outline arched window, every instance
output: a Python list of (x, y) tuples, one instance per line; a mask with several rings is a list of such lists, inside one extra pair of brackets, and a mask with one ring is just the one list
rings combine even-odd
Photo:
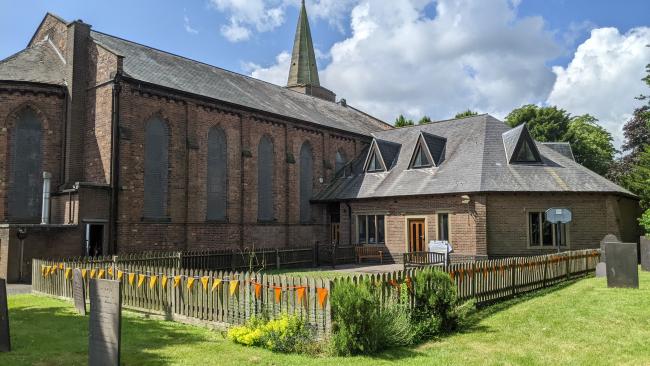
[(144, 218), (153, 219), (167, 218), (168, 168), (168, 128), (165, 122), (159, 118), (155, 117), (148, 121), (146, 125), (145, 136), (145, 158), (144, 163), (145, 167), (144, 182), (144, 210), (143, 214)]
[(309, 200), (312, 196), (313, 184), (313, 158), (311, 145), (307, 142), (304, 142), (301, 148), (300, 153), (300, 222), (311, 222), (311, 209)]
[(335, 162), (335, 174), (338, 174), (343, 167), (344, 167), (347, 162), (347, 160), (344, 152), (340, 150), (339, 149), (336, 153)]
[(226, 220), (227, 210), (227, 142), (225, 133), (221, 128), (213, 127), (209, 130), (208, 137), (207, 177), (207, 220), (220, 221)]
[(31, 221), (36, 220), (40, 217), (42, 196), (42, 160), (41, 143), (42, 137), (41, 122), (35, 112), (28, 107), (19, 113), (11, 140), (11, 155), (10, 182), (8, 200), (8, 215), (11, 221)]
[(273, 173), (274, 145), (268, 136), (262, 136), (259, 143), (258, 150), (258, 220), (263, 221), (269, 221), (274, 220)]

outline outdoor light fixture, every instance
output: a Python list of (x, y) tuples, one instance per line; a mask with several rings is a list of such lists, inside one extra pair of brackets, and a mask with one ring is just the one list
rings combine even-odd
[(469, 195), (462, 195), (461, 198), (461, 203), (464, 204), (468, 204), (470, 203), (470, 199)]

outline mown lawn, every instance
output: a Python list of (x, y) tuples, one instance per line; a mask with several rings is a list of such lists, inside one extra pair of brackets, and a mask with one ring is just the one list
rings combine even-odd
[[(391, 350), (373, 357), (338, 358), (275, 354), (261, 349), (238, 346), (225, 340), (219, 332), (169, 322), (146, 319), (125, 310), (122, 339), (124, 365), (385, 365), (389, 364), (412, 365), (488, 365), (492, 364), (557, 365), (650, 365), (650, 273), (641, 273), (641, 290), (607, 289), (604, 279), (589, 278), (567, 285), (486, 308), (476, 313), (472, 325), (463, 332), (429, 342), (415, 348)], [(87, 319), (74, 313), (72, 303), (30, 295), (17, 295), (9, 298), (13, 351), (8, 354), (0, 354), (0, 365), (84, 365), (87, 361)]]

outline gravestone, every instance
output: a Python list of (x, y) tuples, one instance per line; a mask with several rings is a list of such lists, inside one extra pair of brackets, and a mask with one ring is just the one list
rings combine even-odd
[(73, 271), (73, 298), (75, 307), (80, 314), (85, 316), (87, 312), (86, 313), (85, 290), (85, 286), (84, 281), (81, 270), (76, 267)]
[(9, 352), (11, 347), (10, 346), (10, 332), (9, 328), (8, 307), (7, 300), (6, 279), (0, 279), (0, 352)]
[(639, 283), (637, 263), (637, 243), (623, 243), (611, 242), (605, 244), (606, 257), (607, 259), (606, 265), (607, 271), (607, 283), (608, 287), (638, 288)]
[(600, 261), (596, 267), (596, 277), (606, 277), (607, 275), (606, 266), (606, 262), (605, 243), (612, 242), (619, 242), (618, 238), (612, 234), (608, 234), (600, 241), (600, 251), (601, 249), (600, 257)]
[(641, 253), (641, 266), (642, 270), (646, 271), (650, 271), (650, 236), (643, 236), (645, 237), (641, 237), (640, 247)]
[(120, 281), (97, 279), (91, 279), (89, 293), (90, 303), (89, 332), (89, 364), (94, 366), (99, 365), (119, 365), (120, 361), (121, 303), (121, 285)]

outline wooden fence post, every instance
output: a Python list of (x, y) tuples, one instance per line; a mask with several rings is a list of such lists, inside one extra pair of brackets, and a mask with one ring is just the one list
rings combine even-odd
[(471, 269), (472, 273), (470, 278), (471, 282), (471, 297), (474, 298), (475, 298), (476, 292), (476, 262), (472, 262), (472, 266)]
[(543, 287), (546, 287), (547, 274), (548, 266), (548, 261), (549, 257), (547, 255), (544, 260), (543, 280)]
[(510, 268), (511, 266), (511, 291), (513, 298), (516, 294), (515, 282), (516, 260), (512, 260), (511, 263)]

